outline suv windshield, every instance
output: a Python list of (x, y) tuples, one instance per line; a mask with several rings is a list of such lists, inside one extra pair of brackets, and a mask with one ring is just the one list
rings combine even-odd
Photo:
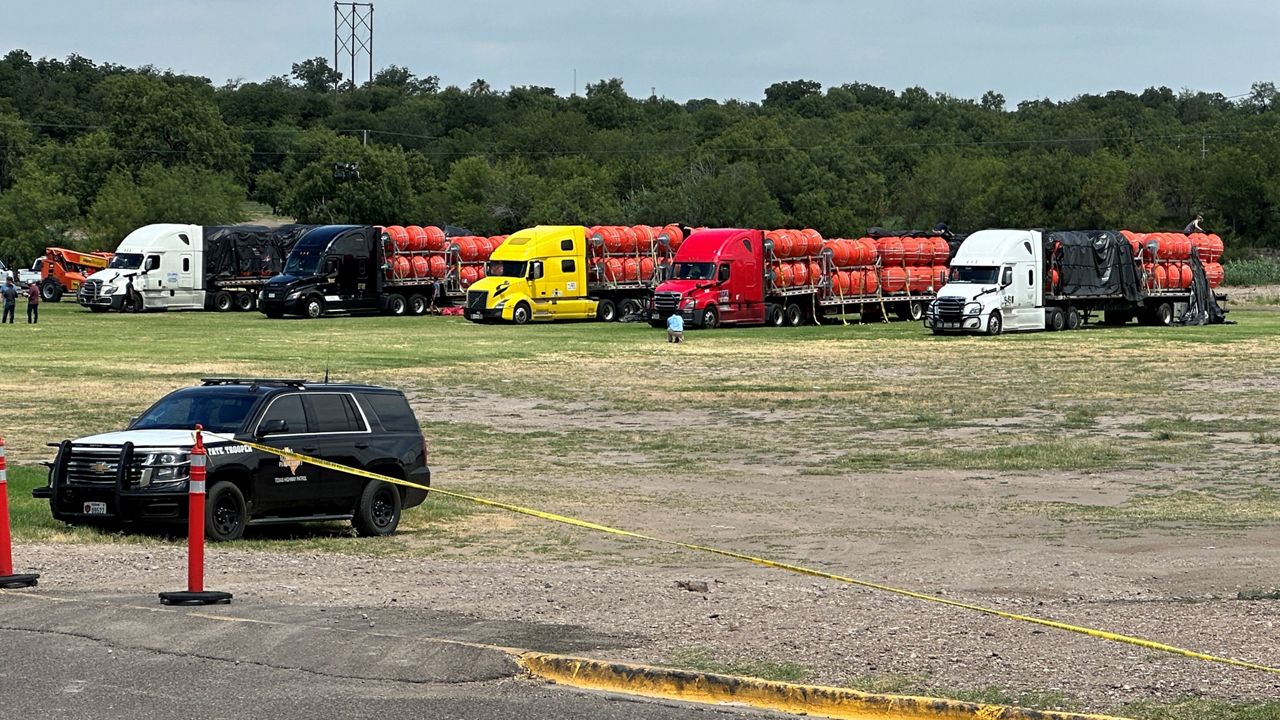
[(708, 280), (713, 279), (715, 264), (710, 262), (695, 263), (684, 262), (675, 264), (672, 278), (677, 279)]
[(956, 283), (991, 284), (996, 284), (999, 276), (999, 268), (982, 266), (953, 266), (951, 270), (949, 281)]
[(137, 269), (141, 267), (143, 255), (139, 253), (117, 253), (112, 258), (108, 266), (109, 268), (122, 269)]
[(197, 423), (210, 432), (233, 433), (238, 430), (257, 400), (257, 396), (248, 392), (235, 394), (223, 392), (214, 393), (179, 391), (164, 398), (151, 407), (130, 426), (130, 430), (161, 429), (194, 429)]

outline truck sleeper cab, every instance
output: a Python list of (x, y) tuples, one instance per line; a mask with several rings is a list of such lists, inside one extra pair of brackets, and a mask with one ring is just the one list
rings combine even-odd
[[(401, 392), (367, 385), (313, 384), (292, 380), (210, 378), (200, 386), (177, 390), (158, 401), (122, 431), (63, 441), (50, 465), (48, 486), (34, 489), (33, 496), (48, 499), (54, 519), (70, 523), (186, 522), (188, 485), (194, 426), (199, 423), (210, 433), (237, 438), (395, 477), (426, 486), (430, 481), (425, 442), (412, 411)], [(248, 525), (349, 519), (362, 535), (382, 535), (394, 532), (402, 510), (422, 503), (427, 491), (372, 481), (347, 473), (289, 460), (206, 434), (207, 460), (206, 535), (215, 540), (238, 539)]]

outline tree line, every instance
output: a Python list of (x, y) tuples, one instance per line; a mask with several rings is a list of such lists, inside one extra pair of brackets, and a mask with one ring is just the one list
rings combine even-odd
[(960, 231), (1004, 227), (1179, 229), (1196, 213), (1228, 239), (1228, 248), (1280, 248), (1280, 94), (1273, 83), (1258, 83), (1243, 97), (1160, 88), (1019, 103), (1011, 109), (996, 91), (973, 101), (912, 87), (900, 92), (859, 82), (826, 88), (805, 79), (768, 86), (761, 101), (631, 97), (620, 79), (605, 79), (568, 98), (536, 85), (497, 91), (482, 79), (458, 88), (392, 65), (361, 86), (344, 80), (322, 57), (296, 63), (288, 75), (216, 86), (206, 78), (95, 62), (80, 56), (36, 59), (15, 49), (0, 59), (0, 257), (24, 264), (50, 244), (110, 249), (133, 228), (151, 222), (229, 223), (244, 220), (246, 199), (306, 223), (456, 224), (481, 234), (506, 233), (540, 223), (614, 224), (684, 222), (692, 225), (817, 228), (829, 236), (858, 236), (868, 227), (927, 228), (941, 221)]

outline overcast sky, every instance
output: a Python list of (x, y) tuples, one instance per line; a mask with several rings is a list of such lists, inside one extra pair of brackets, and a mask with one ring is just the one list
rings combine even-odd
[[(569, 94), (577, 70), (578, 88), (602, 78), (621, 77), (632, 96), (659, 95), (678, 100), (701, 98), (759, 100), (770, 83), (804, 77), (831, 86), (860, 81), (900, 90), (913, 85), (972, 99), (991, 89), (1004, 94), (1010, 104), (1032, 98), (1063, 99), (1115, 89), (1138, 91), (1153, 85), (1242, 95), (1254, 81), (1276, 80), (1280, 70), (1280, 3), (1273, 0), (881, 0), (634, 0), (627, 2), (572, 0), (468, 0), (464, 1), (376, 0), (374, 68), (396, 64), (462, 87), (481, 77), (497, 90), (516, 85), (542, 85)], [(293, 62), (316, 56), (333, 57), (334, 10), (332, 0), (0, 0), (0, 53), (21, 47), (36, 57), (78, 55), (133, 67), (147, 64), (211, 78), (218, 85), (229, 79), (257, 80), (288, 73)]]

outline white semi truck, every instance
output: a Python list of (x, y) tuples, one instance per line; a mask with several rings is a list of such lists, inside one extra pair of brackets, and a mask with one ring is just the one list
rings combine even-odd
[(924, 325), (935, 334), (958, 333), (982, 333), (996, 336), (1002, 332), (1076, 329), (1101, 312), (1104, 324), (1123, 324), (1135, 319), (1145, 325), (1170, 325), (1179, 320), (1199, 324), (1223, 322), (1225, 313), (1218, 304), (1226, 296), (1213, 293), (1197, 255), (1188, 264), (1193, 280), (1184, 289), (1153, 284), (1140, 255), (1119, 231), (1060, 231), (995, 229), (975, 232), (964, 240), (951, 263), (948, 281), (925, 311)]
[(115, 310), (189, 310), (246, 311), (255, 309), (259, 291), (268, 279), (279, 272), (293, 245), (307, 227), (291, 225), (273, 229), (261, 226), (206, 226), (182, 224), (152, 224), (134, 230), (121, 242), (108, 267), (87, 277), (77, 295), (79, 304), (96, 312)]

